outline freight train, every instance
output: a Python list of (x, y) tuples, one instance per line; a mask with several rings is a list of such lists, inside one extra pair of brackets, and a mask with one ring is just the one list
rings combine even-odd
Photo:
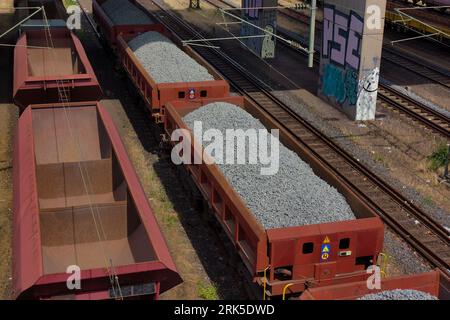
[[(139, 94), (153, 119), (163, 124), (167, 142), (175, 129), (189, 129), (182, 117), (206, 105), (217, 102), (230, 103), (241, 108), (250, 114), (268, 128), (280, 129), (280, 141), (293, 150), (312, 167), (315, 173), (339, 191), (346, 199), (358, 219), (353, 220), (309, 225), (300, 225), (276, 228), (265, 228), (248, 207), (217, 166), (213, 164), (185, 165), (183, 171), (190, 181), (194, 181), (195, 185), (187, 184), (203, 196), (211, 213), (219, 223), (241, 259), (248, 276), (264, 290), (264, 296), (275, 298), (283, 296), (297, 297), (308, 288), (325, 288), (336, 285), (350, 285), (353, 289), (368, 278), (367, 267), (377, 263), (383, 246), (383, 224), (375, 212), (360, 199), (354, 195), (346, 183), (339, 180), (306, 149), (281, 128), (263, 111), (247, 98), (230, 94), (228, 85), (212, 66), (188, 46), (183, 46), (181, 39), (161, 25), (145, 29), (159, 32), (175, 44), (189, 57), (208, 70), (214, 80), (199, 82), (184, 82), (158, 83), (154, 74), (132, 44), (142, 37), (145, 31), (129, 32), (134, 28), (132, 24), (126, 25), (127, 32), (123, 34), (119, 33), (116, 40), (109, 38), (114, 24), (102, 6), (105, 0), (93, 0), (94, 18), (109, 47), (115, 48), (119, 62), (135, 89)], [(406, 280), (384, 281), (386, 288), (395, 285), (404, 288), (420, 287), (419, 283), (425, 278), (429, 281), (429, 287), (422, 289), (436, 296), (439, 289), (439, 271), (434, 271), (427, 275), (411, 277)], [(192, 158), (198, 151), (193, 147), (195, 139), (192, 135), (188, 140), (192, 148)], [(129, 2), (146, 12), (137, 2), (130, 0)], [(322, 252), (324, 247), (331, 249), (329, 253)], [(137, 25), (135, 30), (142, 30), (143, 25)]]
[[(261, 290), (265, 297), (356, 298), (355, 293), (368, 278), (367, 267), (377, 264), (383, 245), (384, 225), (373, 209), (355, 195), (348, 183), (339, 179), (313, 155), (311, 151), (297, 141), (254, 103), (245, 97), (232, 94), (228, 84), (207, 62), (188, 46), (182, 46), (179, 38), (149, 16), (149, 24), (115, 23), (110, 10), (104, 10), (106, 1), (93, 0), (93, 17), (106, 43), (116, 54), (121, 66), (144, 103), (154, 122), (161, 124), (168, 138), (176, 128), (189, 129), (182, 117), (208, 104), (216, 102), (231, 103), (258, 119), (267, 129), (280, 129), (280, 141), (310, 166), (316, 175), (340, 192), (348, 203), (357, 218), (352, 220), (274, 228), (264, 227), (216, 165), (205, 163), (181, 166), (196, 193), (201, 194), (243, 264), (246, 274)], [(106, 240), (92, 238), (78, 231), (81, 225), (91, 227), (86, 221), (86, 200), (80, 193), (80, 177), (72, 177), (76, 182), (67, 187), (63, 181), (48, 184), (44, 183), (53, 172), (55, 180), (81, 160), (71, 153), (78, 146), (70, 140), (59, 142), (59, 131), (64, 122), (56, 120), (69, 109), (69, 115), (74, 118), (73, 124), (87, 130), (92, 136), (92, 147), (86, 152), (89, 160), (85, 165), (102, 167), (106, 171), (97, 182), (94, 203), (100, 207), (109, 206), (117, 207), (113, 214), (106, 214), (110, 234), (108, 242), (125, 242), (128, 254), (116, 256), (112, 250), (114, 264), (113, 274), (119, 274), (128, 292), (143, 292), (146, 297), (157, 298), (159, 293), (172, 287), (181, 281), (152, 213), (118, 136), (105, 111), (98, 102), (82, 102), (71, 104), (64, 100), (62, 104), (33, 105), (25, 108), (20, 121), (16, 138), (14, 191), (15, 197), (14, 268), (17, 297), (48, 299), (71, 296), (64, 288), (66, 275), (61, 268), (68, 263), (81, 262), (89, 283), (89, 290), (70, 297), (82, 299), (107, 299), (113, 297), (114, 282), (108, 287), (108, 273), (101, 269), (96, 257), (77, 256), (78, 245), (82, 254), (87, 244), (99, 245)], [(212, 78), (204, 81), (180, 81), (163, 83), (144, 64), (132, 42), (148, 32), (157, 32), (179, 47), (179, 51), (207, 71)], [(385, 288), (416, 288), (437, 296), (443, 275), (437, 270), (428, 274), (384, 280)], [(72, 86), (57, 87), (58, 97), (67, 97), (66, 88), (90, 91), (90, 87), (69, 79)], [(38, 101), (43, 97), (53, 97), (45, 79), (38, 79)], [(19, 99), (28, 88), (18, 86), (15, 95), (24, 107), (33, 101), (33, 95), (28, 95), (29, 99)], [(67, 155), (51, 155), (59, 152), (57, 146), (67, 144)], [(336, 294), (326, 296), (313, 290), (338, 290)], [(149, 15), (137, 2), (130, 0), (128, 4)], [(83, 70), (92, 70), (87, 59), (82, 59)], [(187, 137), (194, 154), (199, 151), (193, 147), (195, 137)], [(59, 228), (68, 228), (73, 231), (69, 235), (57, 232)], [(32, 212), (22, 224), (26, 212), (31, 206)], [(146, 239), (147, 245), (137, 245), (138, 239)], [(22, 72), (17, 66), (14, 77), (20, 77)], [(29, 196), (30, 201), (23, 203), (24, 195)], [(71, 96), (84, 95), (75, 90)], [(347, 288), (343, 294), (338, 288), (343, 286)], [(17, 60), (25, 55), (16, 54)], [(72, 186), (79, 189), (69, 192)], [(65, 214), (74, 219), (64, 219)], [(23, 59), (14, 63), (19, 66)], [(60, 188), (52, 188), (62, 183)]]

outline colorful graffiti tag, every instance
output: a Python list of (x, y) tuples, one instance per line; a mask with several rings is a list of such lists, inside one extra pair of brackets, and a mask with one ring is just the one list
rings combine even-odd
[[(278, 0), (242, 0), (242, 9), (241, 17), (249, 23), (241, 23), (241, 36), (250, 38), (243, 38), (241, 41), (245, 46), (247, 48), (263, 59), (275, 57), (276, 38), (272, 35), (276, 33), (277, 19), (277, 11), (273, 9), (261, 9), (263, 8), (276, 6)], [(264, 33), (265, 30), (271, 33)]]
[(364, 27), (364, 21), (359, 15), (351, 11), (349, 15), (336, 10), (334, 6), (326, 5), (324, 8), (324, 15), (322, 53), (322, 59), (326, 59), (328, 63), (324, 67), (321, 80), (322, 86), (322, 93), (326, 96), (335, 98), (338, 103), (342, 104), (346, 102), (350, 105), (356, 105), (358, 94), (358, 73), (361, 58), (360, 55), (362, 35)]

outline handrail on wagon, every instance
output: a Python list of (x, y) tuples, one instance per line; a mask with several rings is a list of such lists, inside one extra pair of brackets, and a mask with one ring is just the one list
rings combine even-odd
[(263, 292), (263, 300), (266, 300), (266, 292), (267, 280), (266, 273), (269, 268), (270, 270), (270, 265), (268, 265), (264, 270), (264, 275)]
[(387, 266), (389, 259), (389, 255), (385, 253), (380, 253), (379, 256), (379, 263), (378, 263), (380, 267), (380, 272), (382, 277), (385, 278), (387, 277), (387, 271), (386, 273), (387, 267)]
[(295, 283), (290, 283), (286, 285), (283, 289), (282, 295), (282, 299), (284, 302), (285, 298), (286, 292), (288, 288), (294, 284)]

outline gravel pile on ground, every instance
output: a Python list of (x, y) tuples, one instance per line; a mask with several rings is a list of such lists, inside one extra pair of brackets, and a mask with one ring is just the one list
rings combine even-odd
[[(279, 171), (274, 175), (265, 176), (260, 174), (260, 168), (269, 166), (258, 164), (233, 164), (217, 164), (235, 190), (266, 229), (293, 226), (307, 225), (356, 219), (345, 199), (337, 190), (315, 175), (309, 165), (304, 162), (293, 152), (280, 143)], [(264, 133), (270, 143), (269, 134), (261, 122), (254, 118), (242, 109), (234, 105), (226, 103), (211, 103), (188, 114), (184, 118), (185, 123), (192, 129), (195, 121), (202, 121), (203, 131), (211, 128), (220, 130), (225, 137), (225, 129), (264, 129)], [(248, 138), (246, 144), (246, 151), (249, 146)], [(216, 155), (210, 154), (217, 159)], [(237, 151), (235, 145), (235, 156)]]
[(209, 74), (208, 70), (199, 64), (180, 49), (167, 38), (161, 34), (157, 32), (150, 31), (135, 38), (128, 44), (147, 71), (157, 83), (193, 82), (214, 80), (213, 76)]
[(153, 24), (153, 20), (137, 7), (133, 4), (126, 0), (107, 0), (102, 6), (103, 9), (115, 25), (142, 24)]
[(436, 297), (424, 292), (415, 290), (408, 290), (397, 289), (389, 291), (384, 291), (374, 294), (369, 294), (362, 297), (357, 300), (438, 300)]

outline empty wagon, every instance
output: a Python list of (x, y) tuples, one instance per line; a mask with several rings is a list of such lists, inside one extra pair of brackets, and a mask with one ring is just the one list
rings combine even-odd
[[(14, 146), (13, 190), (14, 194), (13, 271), (13, 284), (16, 299), (117, 299), (136, 298), (157, 299), (159, 294), (182, 282), (180, 278), (147, 199), (113, 122), (104, 108), (96, 102), (85, 103), (32, 105), (25, 110), (19, 119)], [(76, 287), (77, 275), (80, 282)], [(73, 281), (74, 286), (67, 285)]]
[(18, 40), (14, 53), (14, 70), (13, 93), (14, 102), (20, 106), (22, 110), (31, 104), (62, 102), (94, 101), (99, 99), (103, 93), (80, 41), (74, 33), (65, 28), (51, 28), (49, 33), (42, 29), (26, 30)]

